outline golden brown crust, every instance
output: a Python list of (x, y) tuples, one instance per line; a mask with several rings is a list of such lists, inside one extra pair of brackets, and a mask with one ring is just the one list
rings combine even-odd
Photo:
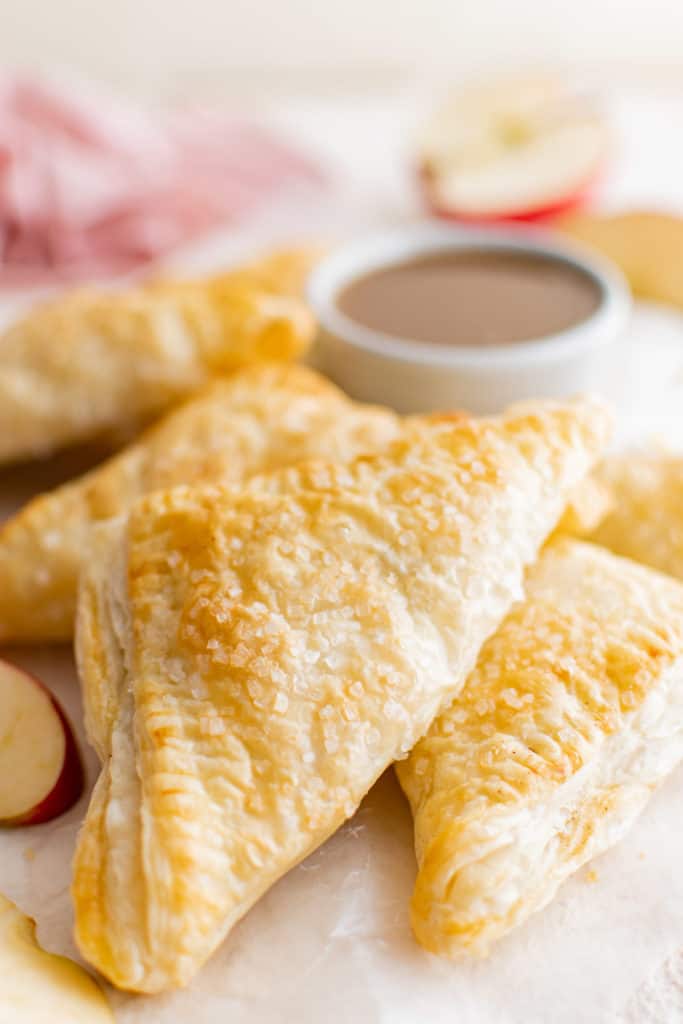
[(213, 377), (255, 362), (293, 359), (303, 354), (312, 340), (314, 325), (311, 313), (299, 295), (286, 293), (276, 282), (279, 274), (296, 283), (299, 271), (287, 278), (286, 259), (279, 253), (274, 264), (241, 270), (205, 281), (156, 283), (115, 292), (81, 289), (37, 307), (3, 334), (0, 370), (0, 463), (43, 454), (111, 430), (135, 429), (194, 392)]
[(517, 605), (485, 647), (463, 691), (396, 771), (413, 808), (419, 872), (412, 903), (412, 923), (418, 939), (429, 950), (451, 956), (486, 952), (493, 942), (550, 900), (562, 881), (586, 861), (617, 841), (639, 812), (653, 788), (683, 756), (683, 586), (594, 546), (564, 539), (549, 545), (528, 576), (526, 599)]
[(683, 580), (683, 456), (672, 453), (652, 451), (648, 452), (629, 452), (606, 459), (597, 473), (599, 482), (611, 493), (611, 509), (600, 525), (588, 536), (596, 543), (606, 546), (616, 553), (633, 559)]
[(250, 493), (184, 488), (152, 494), (137, 503), (110, 559), (96, 559), (86, 579), (77, 632), (78, 659), (85, 692), (112, 673), (116, 716), (108, 736), (105, 724), (99, 746), (108, 756), (77, 846), (73, 885), (77, 941), (85, 957), (120, 987), (152, 992), (185, 983), (264, 890), (335, 830), (391, 761), (406, 753), (463, 683), (485, 638), (495, 629), (521, 587), (523, 571), (560, 515), (569, 492), (590, 468), (610, 432), (609, 416), (593, 402), (539, 405), (499, 420), (467, 421), (419, 430), (381, 455), (361, 457), (348, 465), (318, 462), (281, 471)]
[(237, 485), (254, 475), (315, 455), (346, 461), (361, 452), (379, 450), (399, 434), (400, 419), (388, 410), (352, 403), (333, 384), (309, 369), (291, 364), (267, 364), (246, 369), (209, 385), (198, 395), (145, 433), (140, 440), (82, 478), (35, 499), (0, 528), (0, 641), (63, 639), (72, 636), (78, 573), (89, 557), (92, 525), (112, 517), (125, 514), (135, 499), (145, 493), (183, 483), (220, 482)]
[[(257, 259), (240, 268), (240, 272), (243, 276), (247, 274), (262, 287), (275, 294), (304, 297), (309, 276), (314, 267), (324, 257), (326, 249), (322, 246), (307, 245), (296, 248), (290, 248), (270, 251), (266, 258)], [(160, 290), (170, 288), (175, 291), (181, 286), (192, 290), (197, 282), (192, 279), (181, 281), (163, 276), (150, 279), (148, 287)], [(220, 273), (209, 275), (203, 279), (203, 284), (218, 293), (226, 286), (230, 288), (235, 269), (229, 269)]]
[[(325, 248), (319, 245), (315, 246), (309, 245), (301, 248), (275, 251), (269, 254), (268, 258), (254, 262), (248, 269), (264, 287), (275, 293), (286, 295), (304, 296), (309, 275), (315, 266), (325, 255)], [(221, 273), (208, 278), (209, 286), (217, 291), (221, 290), (226, 282), (229, 284), (230, 273)]]

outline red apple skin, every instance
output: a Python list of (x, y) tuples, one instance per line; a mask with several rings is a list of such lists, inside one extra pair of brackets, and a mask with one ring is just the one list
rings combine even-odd
[(422, 165), (418, 170), (418, 178), (420, 189), (430, 214), (441, 219), (476, 225), (493, 225), (499, 223), (532, 223), (549, 220), (584, 205), (590, 194), (603, 175), (603, 167), (596, 168), (589, 178), (571, 192), (555, 201), (524, 209), (502, 213), (476, 215), (440, 205), (432, 193), (433, 174)]
[(13, 818), (0, 821), (0, 828), (26, 827), (41, 824), (54, 819), (67, 811), (79, 800), (84, 788), (85, 777), (81, 758), (71, 726), (56, 698), (52, 694), (38, 679), (12, 664), (12, 669), (27, 676), (31, 684), (40, 687), (48, 696), (60, 720), (64, 732), (65, 742), (64, 758), (61, 771), (52, 789), (39, 804), (30, 809), (27, 813)]

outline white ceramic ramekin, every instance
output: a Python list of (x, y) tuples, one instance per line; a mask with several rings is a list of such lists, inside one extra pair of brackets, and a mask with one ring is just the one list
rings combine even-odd
[[(615, 363), (612, 347), (625, 326), (630, 308), (629, 290), (617, 270), (581, 250), (535, 232), (464, 228), (422, 223), (350, 243), (332, 253), (315, 270), (309, 282), (308, 297), (321, 326), (312, 362), (355, 399), (386, 404), (404, 413), (462, 408), (479, 414), (498, 411), (515, 400), (539, 397), (563, 397), (587, 390), (608, 390), (610, 369)], [(337, 296), (348, 283), (371, 270), (436, 251), (471, 248), (539, 254), (579, 269), (591, 277), (601, 293), (598, 308), (588, 319), (565, 331), (526, 342), (500, 346), (475, 347), (433, 345), (387, 335), (365, 327), (341, 313), (336, 303)]]

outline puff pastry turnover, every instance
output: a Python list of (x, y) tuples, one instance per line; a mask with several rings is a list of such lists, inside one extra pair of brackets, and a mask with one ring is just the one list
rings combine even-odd
[(255, 361), (292, 359), (305, 352), (313, 336), (314, 323), (302, 298), (279, 285), (300, 290), (302, 255), (294, 252), (289, 259), (281, 253), (258, 265), (210, 279), (180, 282), (165, 281), (114, 292), (83, 288), (38, 307), (4, 332), (0, 342), (0, 463), (48, 453), (66, 445), (110, 431), (131, 431), (197, 390), (209, 379)]
[(649, 453), (632, 452), (608, 458), (599, 469), (598, 478), (607, 488), (611, 496), (611, 510), (591, 536), (591, 539), (619, 554), (626, 556), (683, 580), (683, 456), (671, 453), (653, 451)]
[(526, 599), (517, 605), (485, 647), (463, 691), (396, 771), (414, 812), (418, 875), (410, 912), (415, 935), (428, 950), (454, 957), (464, 953), (486, 953), (493, 942), (549, 902), (563, 880), (588, 860), (618, 841), (644, 806), (654, 788), (683, 757), (683, 588), (679, 583), (589, 544), (566, 539), (550, 544), (528, 575)]
[(106, 559), (96, 559), (83, 580), (77, 626), (77, 655), (85, 693), (107, 681), (115, 711), (110, 730), (103, 722), (99, 742), (106, 759), (78, 841), (73, 882), (77, 941), (84, 956), (118, 986), (151, 993), (187, 982), (235, 923), (273, 882), (329, 836), (354, 810), (375, 779), (393, 760), (407, 752), (463, 684), (481, 647), (520, 592), (524, 570), (562, 513), (568, 492), (590, 468), (610, 432), (610, 418), (597, 403), (544, 404), (495, 420), (446, 422), (394, 443), (385, 454), (358, 458), (346, 466), (319, 461), (280, 471), (253, 493), (183, 488), (152, 494), (136, 504)]
[(94, 523), (125, 513), (138, 496), (182, 483), (221, 482), (238, 485), (250, 476), (314, 456), (343, 461), (364, 452), (378, 450), (397, 437), (402, 425), (391, 411), (354, 404), (326, 379), (299, 365), (266, 364), (246, 369), (208, 385), (200, 394), (147, 431), (140, 440), (83, 477), (35, 499), (0, 528), (0, 641), (68, 638), (72, 635), (78, 573), (90, 556), (90, 539)]

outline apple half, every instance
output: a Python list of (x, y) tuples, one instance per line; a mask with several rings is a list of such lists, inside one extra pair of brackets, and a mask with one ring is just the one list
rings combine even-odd
[(56, 700), (40, 682), (13, 665), (0, 660), (0, 825), (4, 827), (37, 824), (53, 819), (67, 810), (77, 801), (83, 790), (84, 778), (82, 764), (71, 727)]
[(67, 958), (46, 952), (37, 944), (34, 921), (23, 913), (10, 901), (0, 894), (0, 976), (2, 980), (2, 993), (0, 997), (0, 1019), (3, 1024), (96, 1024), (113, 1024), (114, 1019), (103, 992), (93, 978), (80, 966)]
[(474, 85), (461, 90), (427, 123), (418, 143), (419, 178), (430, 210), (440, 216), (475, 221), (532, 220), (562, 212), (580, 203), (603, 168), (609, 145), (609, 131), (603, 115), (588, 93), (581, 93), (553, 74), (498, 79), (488, 84)]

